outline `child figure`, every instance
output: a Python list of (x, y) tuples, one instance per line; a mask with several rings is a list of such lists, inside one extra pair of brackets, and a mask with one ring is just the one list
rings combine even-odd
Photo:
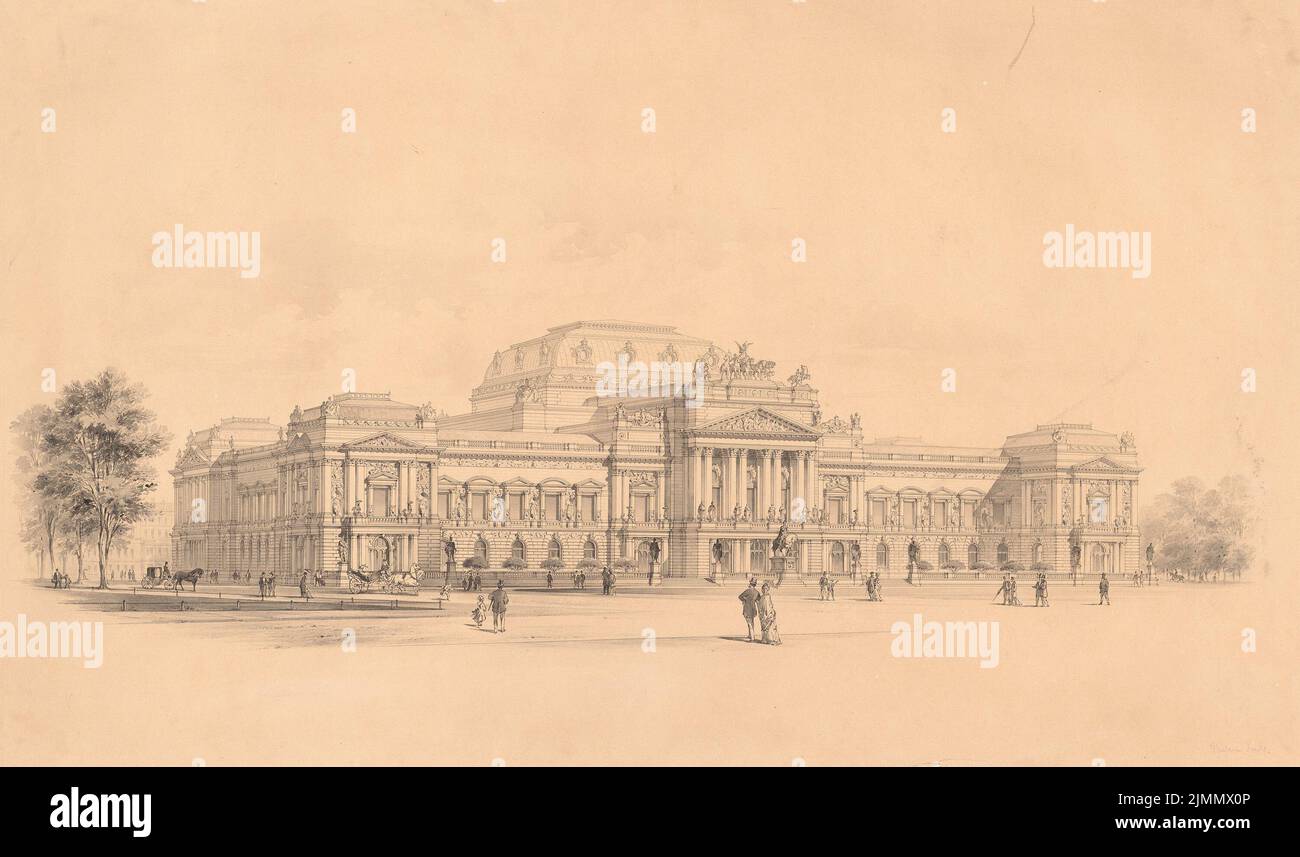
[(477, 599), (477, 603), (471, 615), (477, 626), (482, 627), (487, 615), (487, 607), (484, 595), (480, 594)]

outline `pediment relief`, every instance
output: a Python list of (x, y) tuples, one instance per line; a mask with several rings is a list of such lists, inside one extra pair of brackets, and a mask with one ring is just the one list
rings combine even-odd
[(1118, 463), (1105, 456), (1102, 456), (1075, 466), (1070, 470), (1074, 473), (1117, 473), (1128, 474), (1137, 472), (1136, 468)]
[(366, 438), (342, 444), (341, 449), (353, 449), (357, 448), (376, 449), (391, 449), (396, 451), (407, 450), (427, 450), (425, 446), (409, 441), (387, 432), (382, 432)]
[(694, 430), (697, 435), (722, 434), (745, 434), (771, 436), (775, 435), (788, 436), (815, 437), (816, 433), (808, 427), (761, 408), (756, 408), (742, 413), (728, 416)]

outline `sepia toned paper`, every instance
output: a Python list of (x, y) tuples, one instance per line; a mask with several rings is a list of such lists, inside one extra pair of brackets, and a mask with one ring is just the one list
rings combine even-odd
[[(14, 642), (0, 662), (0, 761), (10, 765), (1296, 765), (1295, 346), (1300, 55), (1294, 6), (1273, 2), (606, 2), (185, 2), (0, 3), (2, 327), (9, 364), (0, 381), (7, 440), (0, 491), (0, 635)], [(41, 441), (82, 477), (66, 397), (110, 370), (122, 390), (136, 384), (157, 434), (144, 513), (123, 525), (102, 568), (92, 526), (81, 565), (62, 530), (52, 556), (26, 533), (36, 497), (19, 424), (32, 407), (55, 411)], [(775, 646), (747, 641), (744, 592), (768, 583)], [(31, 648), (30, 628), (78, 622), (84, 648), (63, 657)], [(470, 615), (500, 580), (509, 597), (504, 633)], [(638, 391), (636, 364), (679, 367)], [(61, 494), (65, 514), (91, 494), (84, 480)], [(462, 583), (483, 543), (482, 592)], [(1034, 606), (1040, 570), (1051, 606)]]

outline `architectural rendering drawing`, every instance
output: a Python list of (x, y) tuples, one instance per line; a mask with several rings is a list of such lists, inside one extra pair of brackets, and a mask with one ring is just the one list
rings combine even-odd
[(1280, 4), (1042, 4), (495, 2), (252, 5), (124, 2), (97, 12), (3, 3), (5, 205), (0, 215), (5, 452), (0, 500), (0, 762), (9, 765), (565, 765), (966, 766), (1293, 765), (1300, 761), (1295, 634), (1295, 273), (1297, 47)]

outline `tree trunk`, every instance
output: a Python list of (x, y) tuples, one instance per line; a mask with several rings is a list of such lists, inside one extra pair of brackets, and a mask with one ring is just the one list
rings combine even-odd
[(107, 579), (107, 566), (109, 559), (109, 540), (107, 534), (101, 529), (97, 543), (97, 547), (99, 566), (99, 589), (109, 589)]

